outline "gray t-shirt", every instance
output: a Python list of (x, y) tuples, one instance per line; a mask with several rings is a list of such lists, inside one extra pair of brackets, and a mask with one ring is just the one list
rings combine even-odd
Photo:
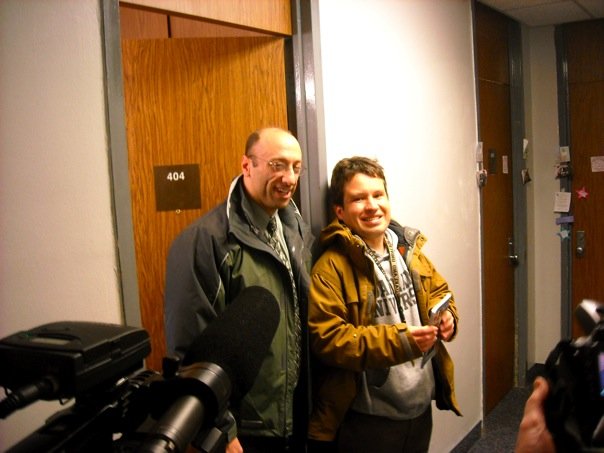
[[(397, 420), (405, 420), (415, 418), (424, 413), (431, 404), (435, 386), (431, 363), (429, 362), (422, 368), (420, 358), (388, 368), (366, 370), (362, 375), (362, 383), (361, 388), (352, 405), (352, 409), (358, 412), (385, 417)], [(392, 283), (392, 272), (388, 252), (380, 260), (380, 266), (374, 263), (377, 282), (376, 293), (376, 309), (375, 324), (394, 324), (402, 321), (399, 310), (399, 305), (396, 300)], [(402, 294), (400, 305), (403, 310), (405, 322), (409, 325), (421, 326), (417, 302), (409, 271), (397, 249), (393, 246)], [(398, 239), (393, 231), (387, 230), (391, 243), (396, 244)]]

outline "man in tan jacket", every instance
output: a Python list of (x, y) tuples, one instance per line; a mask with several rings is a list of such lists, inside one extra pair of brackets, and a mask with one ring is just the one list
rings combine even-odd
[(383, 169), (376, 161), (362, 157), (341, 160), (333, 170), (330, 191), (336, 219), (322, 230), (320, 243), (323, 252), (313, 267), (309, 300), (309, 331), (311, 348), (319, 364), (314, 383), (316, 393), (309, 428), (310, 445), (316, 450), (351, 452), (424, 452), (428, 450), (432, 431), (431, 401), (435, 399), (438, 407), (460, 413), (454, 395), (453, 364), (442, 342), (452, 340), (457, 333), (458, 315), (453, 296), (439, 319), (430, 325), (429, 310), (450, 293), (448, 285), (421, 250), (426, 238), (417, 230), (402, 226), (391, 220), (391, 211)]

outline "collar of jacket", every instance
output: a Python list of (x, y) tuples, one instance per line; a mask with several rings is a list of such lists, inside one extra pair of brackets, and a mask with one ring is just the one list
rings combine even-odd
[[(337, 243), (344, 248), (351, 257), (354, 263), (359, 263), (364, 262), (365, 252), (364, 250), (365, 246), (364, 241), (357, 235), (353, 234), (349, 227), (338, 219), (336, 218), (321, 231), (320, 240), (320, 246), (322, 250), (326, 250), (332, 243)], [(388, 227), (397, 235), (397, 248), (408, 265), (412, 257), (415, 252), (419, 252), (426, 240), (419, 230), (411, 227), (403, 226), (393, 219)]]

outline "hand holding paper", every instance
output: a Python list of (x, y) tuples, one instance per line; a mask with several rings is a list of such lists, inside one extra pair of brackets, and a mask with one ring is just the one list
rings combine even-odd
[[(445, 341), (450, 338), (453, 332), (453, 317), (447, 309), (450, 303), (451, 294), (447, 293), (435, 306), (430, 309), (429, 314), (430, 315), (429, 324), (439, 328), (437, 343), (441, 339)], [(434, 356), (436, 344), (428, 351), (423, 355), (421, 367), (423, 368), (428, 361)]]
[(453, 335), (455, 330), (455, 322), (453, 316), (450, 311), (446, 311), (441, 317), (441, 321), (438, 327), (439, 329), (438, 338), (444, 341), (449, 341)]
[(451, 293), (447, 293), (435, 306), (431, 308), (429, 312), (430, 316), (429, 324), (433, 325), (438, 326), (440, 323), (442, 315), (446, 311), (449, 306), (451, 297)]
[[(449, 292), (430, 312), (431, 314), (431, 320), (434, 316), (434, 322), (438, 329), (438, 338), (444, 341), (449, 341), (454, 334), (455, 326), (455, 322), (452, 314), (448, 309), (450, 303), (451, 295)], [(433, 311), (435, 315), (432, 315)]]

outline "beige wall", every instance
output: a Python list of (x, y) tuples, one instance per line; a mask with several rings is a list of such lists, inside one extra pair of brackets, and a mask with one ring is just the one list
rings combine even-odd
[(554, 167), (556, 163), (559, 144), (556, 63), (554, 36), (554, 26), (545, 27), (523, 28), (522, 32), (523, 40), (526, 134), (529, 141), (527, 161), (532, 180), (527, 186), (527, 203), (529, 284), (528, 345), (527, 358), (529, 367), (535, 363), (544, 363), (549, 353), (560, 339), (561, 305), (561, 252), (560, 239), (556, 234), (560, 228), (554, 223), (557, 215), (553, 212), (554, 194), (560, 187), (560, 182), (554, 176)]
[[(83, 320), (120, 323), (121, 315), (112, 214), (104, 99), (99, 5), (97, 0), (1, 0), (0, 5), (0, 311), (0, 337), (50, 322), (66, 320)], [(58, 403), (39, 402), (0, 421), (0, 447), (1, 451), (41, 425), (46, 417), (60, 408)]]

